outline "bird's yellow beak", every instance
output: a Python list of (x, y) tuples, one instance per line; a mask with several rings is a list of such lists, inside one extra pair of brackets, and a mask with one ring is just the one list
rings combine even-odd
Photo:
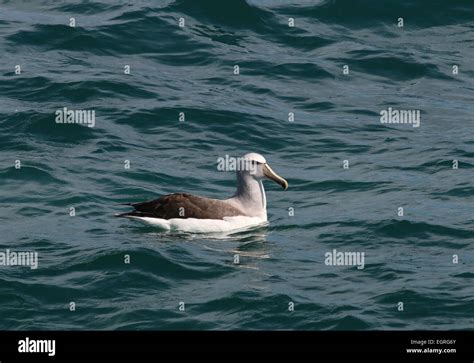
[(268, 164), (264, 164), (263, 168), (263, 172), (264, 176), (271, 180), (275, 181), (277, 183), (282, 186), (285, 191), (288, 187), (288, 183), (287, 180), (286, 180), (277, 174), (272, 170)]

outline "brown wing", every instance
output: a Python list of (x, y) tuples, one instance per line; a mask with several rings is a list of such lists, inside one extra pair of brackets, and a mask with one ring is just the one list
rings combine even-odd
[(245, 215), (242, 211), (220, 200), (201, 197), (184, 193), (177, 193), (163, 196), (158, 199), (140, 203), (131, 204), (135, 209), (135, 211), (118, 215), (121, 216), (133, 216), (159, 218), (165, 219), (178, 218), (218, 219), (223, 219), (224, 217), (233, 216)]

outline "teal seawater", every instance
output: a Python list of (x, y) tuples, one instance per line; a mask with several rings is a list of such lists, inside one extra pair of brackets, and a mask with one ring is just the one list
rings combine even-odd
[[(470, 0), (369, 0), (287, 1), (255, 0), (209, 1), (22, 1), (0, 1), (0, 251), (38, 251), (39, 267), (0, 266), (0, 329), (127, 329), (136, 330), (187, 329), (301, 329), (305, 330), (430, 329), (472, 329), (474, 325), (474, 238), (473, 231), (474, 105), (474, 3)], [(248, 151), (263, 153), (274, 169), (289, 180), (289, 191), (267, 182), (269, 226), (223, 238), (164, 233), (133, 221), (114, 218), (112, 214), (128, 210), (119, 203), (141, 201), (179, 190), (219, 198), (233, 194), (234, 174), (216, 172), (216, 159), (226, 154), (238, 156)], [(96, 127), (55, 124), (55, 110), (62, 108), (96, 110)], [(380, 111), (389, 108), (421, 110), (421, 126), (380, 124)], [(325, 265), (325, 253), (331, 250), (365, 252), (365, 268)], [(403, 29), (396, 26), (399, 17), (405, 18)], [(131, 65), (131, 75), (124, 75), (124, 65)], [(186, 122), (178, 122), (179, 112), (185, 112)], [(342, 66), (349, 65), (350, 75), (343, 75)], [(14, 75), (15, 65), (21, 65), (22, 74)], [(70, 17), (76, 18), (76, 28), (69, 27)], [(234, 65), (240, 65), (240, 75), (233, 75)], [(234, 254), (240, 254), (240, 264), (233, 264)], [(288, 112), (296, 114), (294, 122), (288, 122)], [(295, 27), (288, 27), (288, 18), (295, 18)], [(14, 169), (15, 160), (21, 160), (22, 169)], [(69, 207), (76, 208), (76, 217), (69, 216)], [(452, 74), (453, 65), (459, 65), (459, 75)], [(124, 169), (124, 160), (130, 160), (131, 170)], [(404, 217), (396, 215), (399, 207), (404, 207)], [(179, 18), (185, 18), (185, 27), (178, 27)], [(343, 160), (349, 160), (350, 169), (343, 169)], [(185, 302), (185, 311), (178, 311), (179, 302)], [(294, 302), (295, 310), (288, 311), (288, 302)], [(453, 160), (459, 160), (459, 169), (453, 169)], [(130, 264), (124, 264), (124, 255), (130, 255)], [(70, 311), (70, 302), (76, 302), (76, 311)]]

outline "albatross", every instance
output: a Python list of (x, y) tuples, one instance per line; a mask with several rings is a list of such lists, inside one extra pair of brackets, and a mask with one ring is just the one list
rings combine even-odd
[(125, 203), (135, 209), (132, 211), (115, 215), (119, 217), (123, 217), (140, 220), (163, 229), (197, 233), (216, 232), (226, 232), (232, 230), (244, 229), (267, 223), (266, 198), (262, 180), (269, 179), (280, 185), (285, 191), (288, 187), (288, 182), (272, 170), (262, 155), (255, 153), (247, 153), (241, 159), (250, 167), (242, 168), (237, 168), (237, 189), (234, 195), (227, 199), (215, 199), (184, 193), (176, 193), (162, 196), (157, 199), (136, 203)]

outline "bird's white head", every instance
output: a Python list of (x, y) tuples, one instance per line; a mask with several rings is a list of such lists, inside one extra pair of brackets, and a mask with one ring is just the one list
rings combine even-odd
[(265, 179), (266, 178), (271, 180), (281, 185), (285, 191), (288, 187), (288, 182), (283, 178), (273, 171), (268, 164), (263, 156), (257, 153), (247, 153), (241, 158), (245, 161), (246, 169), (240, 172), (247, 173), (257, 180)]

